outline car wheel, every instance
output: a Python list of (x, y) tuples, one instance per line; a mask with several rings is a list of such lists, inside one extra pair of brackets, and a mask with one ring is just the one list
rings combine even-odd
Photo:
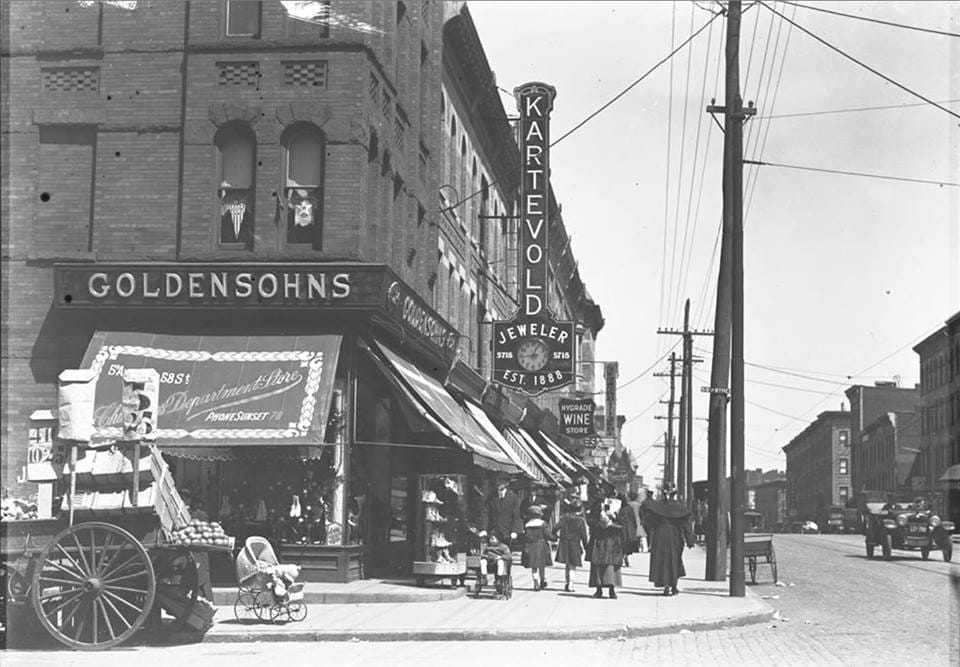
[(874, 553), (875, 545), (867, 541), (866, 546), (867, 559), (871, 559), (874, 557)]
[(947, 542), (944, 547), (942, 551), (943, 557), (944, 562), (950, 562), (952, 559), (952, 552), (953, 550), (951, 542)]
[(930, 552), (930, 548), (928, 547), (921, 547), (921, 555), (923, 560), (928, 560), (929, 558)]
[(885, 534), (882, 539), (882, 552), (884, 560), (890, 560), (892, 555), (892, 536), (888, 534)]

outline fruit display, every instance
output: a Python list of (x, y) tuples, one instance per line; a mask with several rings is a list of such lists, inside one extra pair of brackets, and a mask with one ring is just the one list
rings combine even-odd
[(2, 516), (0, 520), (5, 521), (9, 521), (29, 519), (35, 519), (38, 515), (37, 502), (11, 497), (6, 497), (2, 499)]
[(226, 534), (219, 522), (210, 522), (198, 519), (192, 519), (185, 525), (172, 531), (171, 542), (176, 545), (191, 547), (210, 547), (226, 549), (231, 549), (234, 544), (234, 538)]

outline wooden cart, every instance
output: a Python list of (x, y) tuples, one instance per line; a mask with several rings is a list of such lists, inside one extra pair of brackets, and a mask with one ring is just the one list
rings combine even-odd
[[(194, 550), (232, 550), (232, 546), (187, 546), (175, 543), (173, 532), (191, 519), (155, 446), (151, 449), (149, 478), (153, 480), (142, 493), (139, 488), (141, 475), (130, 473), (131, 487), (123, 492), (124, 501), (119, 508), (81, 505), (90, 491), (67, 492), (63, 509), (57, 518), (3, 522), (0, 526), (0, 554), (3, 598), (12, 605), (29, 605), (46, 632), (70, 648), (90, 650), (106, 649), (124, 643), (145, 627), (169, 632), (180, 629), (188, 621), (198, 599), (199, 583)], [(138, 496), (152, 498), (149, 504), (137, 502)]]
[(771, 566), (774, 583), (778, 582), (778, 575), (776, 557), (773, 542), (773, 534), (761, 534), (751, 535), (749, 534), (744, 536), (744, 556), (747, 562), (751, 578), (751, 583), (756, 584), (756, 576), (758, 559), (762, 558)]

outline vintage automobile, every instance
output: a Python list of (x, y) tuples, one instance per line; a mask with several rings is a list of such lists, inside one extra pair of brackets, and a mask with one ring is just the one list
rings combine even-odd
[(941, 549), (944, 561), (949, 562), (952, 558), (952, 548), (951, 535), (955, 525), (949, 521), (945, 521), (935, 514), (922, 502), (913, 502), (867, 502), (862, 511), (867, 557), (873, 558), (876, 546), (880, 547), (883, 558), (889, 560), (893, 549), (902, 550), (919, 550), (923, 559), (928, 559), (931, 550)]

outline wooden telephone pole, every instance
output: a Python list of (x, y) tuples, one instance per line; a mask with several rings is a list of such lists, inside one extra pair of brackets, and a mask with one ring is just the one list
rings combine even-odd
[[(677, 461), (677, 481), (678, 493), (687, 507), (693, 508), (692, 477), (692, 364), (703, 360), (693, 356), (693, 335), (713, 335), (711, 331), (690, 329), (689, 323), (690, 307), (690, 299), (685, 301), (684, 325), (682, 330), (668, 329), (658, 329), (658, 334), (668, 334), (681, 335), (683, 339), (683, 355), (681, 359), (681, 393), (679, 413), (679, 441)], [(671, 381), (671, 402), (673, 399), (673, 385)], [(671, 363), (675, 362), (672, 354)]]
[[(707, 580), (722, 581), (725, 576), (726, 539), (725, 454), (726, 404), (729, 395), (731, 401), (730, 496), (730, 596), (745, 597), (743, 550), (745, 495), (744, 449), (743, 292), (743, 139), (742, 126), (747, 117), (756, 113), (752, 103), (745, 110), (739, 90), (739, 51), (741, 16), (741, 0), (730, 0), (727, 4), (725, 106), (708, 105), (708, 112), (724, 112), (723, 226), (717, 299), (714, 353), (711, 380), (708, 466), (709, 470), (709, 515), (707, 523)], [(732, 383), (728, 391), (728, 376)]]
[[(674, 441), (673, 428), (675, 397), (676, 359), (676, 354), (671, 352), (670, 359), (670, 369), (669, 373), (654, 373), (655, 377), (670, 377), (670, 397), (668, 401), (662, 401), (660, 402), (668, 405), (668, 414), (666, 418), (668, 420), (664, 454), (664, 466), (662, 484), (664, 484), (668, 481), (674, 481)], [(657, 419), (663, 418), (658, 416)]]

